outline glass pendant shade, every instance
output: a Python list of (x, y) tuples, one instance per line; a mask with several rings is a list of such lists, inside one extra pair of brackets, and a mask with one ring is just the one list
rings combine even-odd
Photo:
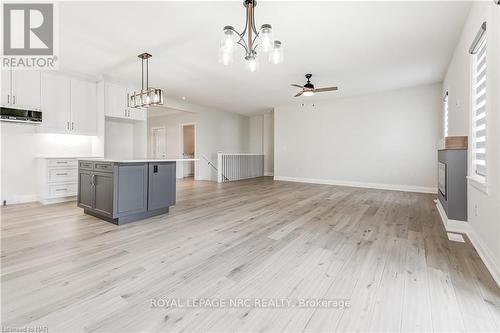
[(260, 39), (260, 43), (262, 47), (262, 50), (267, 53), (273, 49), (273, 36), (272, 29), (271, 25), (267, 24), (265, 24), (261, 26), (261, 27), (259, 35)]
[(314, 94), (314, 92), (312, 91), (305, 91), (303, 94), (303, 96), (308, 97), (313, 96)]
[(163, 92), (161, 89), (149, 88), (149, 89), (136, 92), (128, 94), (128, 106), (136, 108), (139, 107), (146, 107), (154, 105), (163, 105), (164, 99)]
[(252, 55), (254, 56), (250, 56), (246, 57), (246, 68), (251, 72), (255, 72), (258, 68), (259, 66), (258, 61), (256, 55)]
[(269, 55), (269, 61), (274, 64), (278, 64), (283, 62), (284, 55), (283, 54), (283, 47), (280, 41), (274, 41), (274, 45), (273, 49)]
[(235, 33), (232, 27), (230, 26), (225, 26), (223, 30), (223, 34), (220, 47), (222, 52), (227, 53), (232, 53), (234, 50), (236, 42), (235, 39)]
[(221, 63), (226, 66), (227, 66), (233, 63), (234, 59), (233, 52), (229, 52), (223, 51), (225, 50), (221, 48), (219, 51), (219, 63)]

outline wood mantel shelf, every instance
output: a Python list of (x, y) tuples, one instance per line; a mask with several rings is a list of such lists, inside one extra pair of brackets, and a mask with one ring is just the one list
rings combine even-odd
[(445, 145), (444, 149), (468, 149), (468, 136), (448, 136), (450, 137), (445, 137)]

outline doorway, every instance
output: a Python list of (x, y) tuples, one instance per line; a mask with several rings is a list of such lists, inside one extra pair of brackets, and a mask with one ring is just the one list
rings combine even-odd
[(151, 130), (151, 156), (155, 159), (165, 159), (166, 157), (166, 132), (165, 127), (152, 127)]
[[(195, 149), (196, 127), (194, 123), (189, 123), (187, 124), (181, 124), (180, 136), (180, 141), (182, 156), (182, 158), (186, 159), (191, 158), (195, 158), (196, 154)], [(182, 173), (182, 178), (195, 177), (195, 164), (193, 160), (189, 162), (183, 162)]]

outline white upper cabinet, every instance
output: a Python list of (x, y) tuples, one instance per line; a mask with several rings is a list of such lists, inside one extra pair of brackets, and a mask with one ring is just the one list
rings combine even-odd
[(46, 132), (55, 132), (57, 133), (70, 131), (70, 79), (67, 77), (59, 74), (44, 72), (41, 77), (41, 92), (42, 100), (41, 104), (42, 116), (42, 126), (39, 128)]
[(112, 83), (106, 82), (105, 85), (105, 91), (104, 95), (105, 103), (105, 116), (142, 121), (146, 120), (146, 110), (144, 109), (128, 108), (128, 95), (127, 97), (128, 92), (134, 90), (124, 86)]
[(40, 110), (41, 106), (40, 84), (41, 84), (40, 72), (33, 70), (18, 70), (14, 71), (10, 70), (2, 70), (1, 75), (2, 77), (1, 82), (2, 86), (1, 91), (1, 104), (5, 107), (35, 110)]
[(96, 135), (97, 131), (97, 101), (96, 97), (97, 93), (97, 87), (96, 83), (75, 79), (71, 79), (71, 130), (78, 134)]
[(134, 120), (138, 120), (143, 121), (147, 119), (147, 109), (145, 108), (130, 108), (129, 111), (129, 117)]
[(1, 70), (1, 106), (4, 107), (10, 107), (11, 89), (11, 70)]
[(44, 132), (89, 135), (97, 135), (97, 101), (96, 97), (97, 89), (97, 84), (92, 82), (69, 77), (63, 74), (53, 73), (42, 73), (41, 95), (42, 97), (42, 116), (43, 120), (40, 130)]
[(41, 74), (39, 71), (31, 70), (17, 70), (12, 72), (12, 105), (17, 108), (24, 108), (40, 110), (41, 106), (41, 94), (40, 90), (41, 84)]
[(113, 117), (127, 118), (128, 111), (127, 104), (127, 92), (125, 87), (116, 84), (110, 83), (105, 83), (105, 115)]

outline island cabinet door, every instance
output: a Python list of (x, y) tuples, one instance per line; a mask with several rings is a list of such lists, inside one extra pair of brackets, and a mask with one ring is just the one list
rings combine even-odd
[(100, 214), (110, 217), (113, 217), (113, 192), (114, 188), (113, 183), (113, 173), (94, 172), (93, 177), (93, 182), (95, 190), (94, 197), (94, 210)]
[(115, 194), (115, 217), (116, 217), (145, 212), (147, 209), (147, 163), (143, 163), (139, 164), (127, 164), (118, 166), (114, 192)]
[(154, 210), (169, 207), (175, 204), (176, 184), (176, 162), (170, 162), (168, 163), (149, 163), (149, 167), (148, 210)]
[(92, 171), (80, 170), (79, 175), (78, 202), (78, 206), (85, 209), (93, 209), (94, 193), (94, 188), (92, 182)]

